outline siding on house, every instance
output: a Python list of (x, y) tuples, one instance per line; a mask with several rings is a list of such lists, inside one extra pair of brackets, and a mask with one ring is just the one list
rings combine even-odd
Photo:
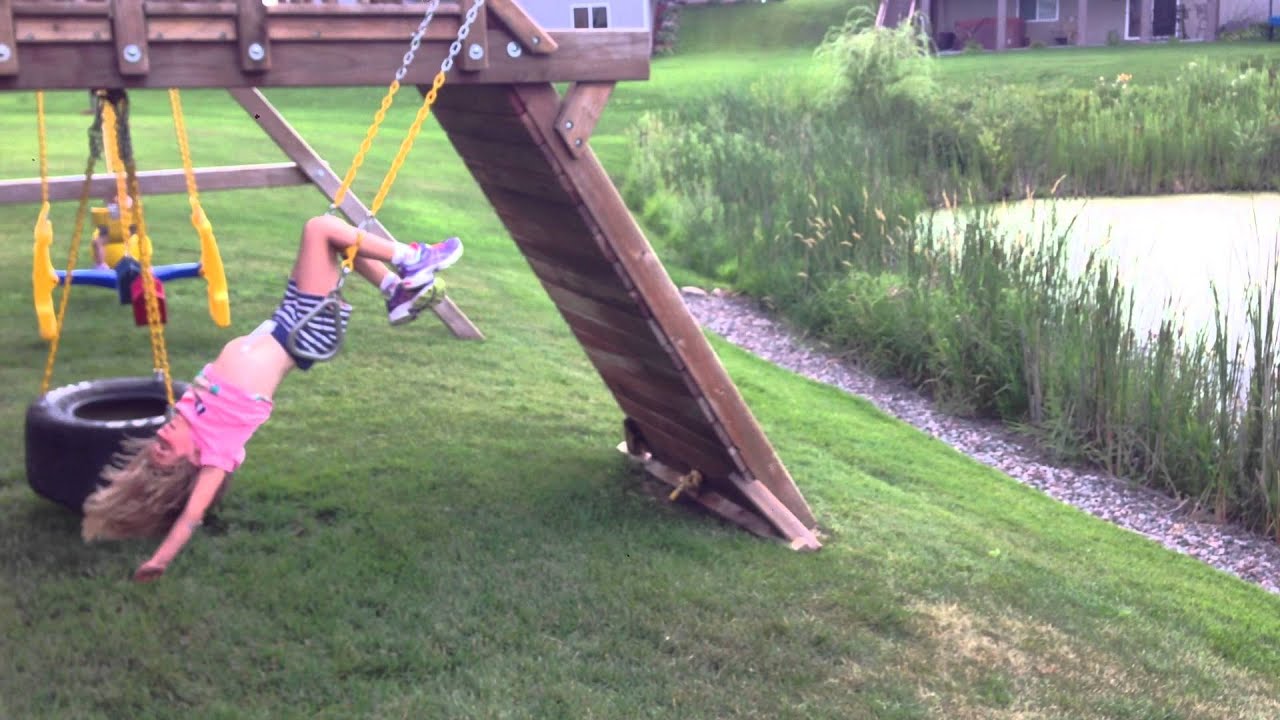
[[(1220, 24), (1225, 25), (1230, 23), (1251, 22), (1262, 22), (1269, 17), (1268, 0), (1220, 0)], [(1274, 7), (1275, 14), (1280, 14), (1280, 0), (1276, 0)]]
[[(1077, 43), (1087, 45), (1104, 45), (1113, 31), (1123, 41), (1126, 37), (1126, 7), (1128, 0), (1088, 0), (1087, 28), (1079, 28)], [(996, 18), (996, 0), (934, 0), (938, 5), (936, 12), (936, 30), (941, 31), (953, 31), (956, 22), (981, 18)], [(1058, 20), (1029, 21), (1024, 24), (1027, 43), (1037, 42), (1052, 46), (1056, 37), (1064, 35), (1068, 28), (1077, 26), (1076, 19), (1079, 13), (1079, 0), (1058, 0)], [(1217, 37), (1213, 14), (1217, 0), (1180, 0), (1180, 5), (1187, 6), (1185, 34), (1192, 39), (1211, 40)], [(1221, 0), (1221, 19), (1218, 24), (1227, 23), (1232, 17), (1228, 12), (1259, 21), (1266, 17), (1268, 0)], [(1008, 17), (1012, 18), (1018, 15), (1018, 0), (1008, 0)], [(1280, 13), (1280, 0), (1274, 1)]]
[(650, 30), (652, 11), (650, 0), (520, 0), (520, 4), (541, 27), (548, 30), (565, 30), (574, 28), (574, 8), (586, 7), (591, 8), (602, 6), (607, 7), (608, 29), (643, 30)]

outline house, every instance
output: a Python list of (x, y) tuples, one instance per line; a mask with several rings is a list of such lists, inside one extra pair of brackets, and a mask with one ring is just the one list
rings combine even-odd
[(1100, 45), (1120, 41), (1144, 41), (1174, 37), (1187, 40), (1213, 40), (1221, 23), (1220, 10), (1231, 2), (1233, 7), (1256, 4), (1259, 0), (882, 0), (879, 17), (884, 25), (893, 25), (915, 12), (926, 19), (940, 50), (962, 49), (971, 40), (993, 50), (1024, 47), (1036, 42), (1044, 44)]
[(650, 0), (519, 0), (521, 7), (545, 30), (597, 29), (651, 30), (652, 25), (652, 10)]

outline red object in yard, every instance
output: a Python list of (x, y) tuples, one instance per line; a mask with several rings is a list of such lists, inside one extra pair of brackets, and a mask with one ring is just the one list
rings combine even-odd
[[(998, 26), (997, 17), (985, 17), (955, 22), (956, 44), (956, 49), (962, 49), (971, 41), (976, 41), (988, 50), (998, 50), (996, 40)], [(1025, 21), (1020, 18), (1010, 17), (1006, 19), (1006, 48), (1021, 48), (1027, 45), (1025, 29)]]
[[(142, 277), (136, 277), (131, 286), (131, 296), (135, 322), (136, 326), (148, 326), (148, 321), (145, 295)], [(167, 322), (164, 285), (159, 278), (154, 278), (154, 285), (161, 324)]]

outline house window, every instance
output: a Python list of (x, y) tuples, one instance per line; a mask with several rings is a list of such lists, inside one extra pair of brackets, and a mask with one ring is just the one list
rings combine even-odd
[(1019, 17), (1027, 21), (1057, 21), (1059, 13), (1059, 0), (1019, 0)]
[(587, 5), (585, 6), (576, 6), (572, 8), (574, 28), (581, 29), (600, 29), (609, 27), (608, 20), (608, 5)]

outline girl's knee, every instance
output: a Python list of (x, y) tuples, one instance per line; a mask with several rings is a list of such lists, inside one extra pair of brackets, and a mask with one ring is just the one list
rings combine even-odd
[(319, 215), (309, 219), (304, 223), (303, 232), (304, 238), (315, 237), (326, 237), (331, 234), (335, 224), (340, 222), (338, 219), (330, 215)]

